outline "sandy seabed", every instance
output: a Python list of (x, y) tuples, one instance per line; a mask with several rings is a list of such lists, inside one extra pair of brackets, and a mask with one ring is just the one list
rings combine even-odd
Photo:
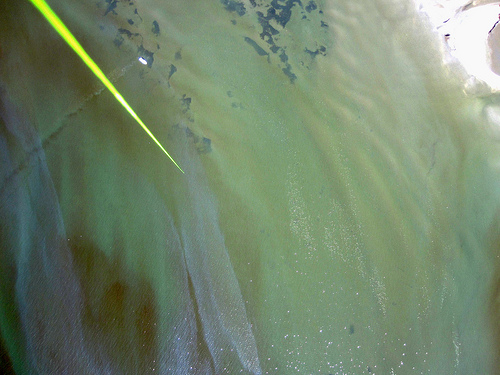
[(466, 72), (457, 65), (443, 63), (447, 46), (410, 1), (159, 1), (50, 1), (51, 5), (137, 113), (185, 171), (182, 175), (28, 2), (5, 0), (0, 5), (0, 299), (1, 367), (20, 374), (474, 374), (497, 374), (499, 349), (500, 139), (500, 105), (496, 94), (476, 96), (465, 89)]

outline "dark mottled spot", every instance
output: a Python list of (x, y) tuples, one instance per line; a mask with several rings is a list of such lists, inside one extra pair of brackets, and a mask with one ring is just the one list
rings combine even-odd
[(304, 52), (308, 53), (312, 58), (316, 57), (316, 56), (319, 52), (318, 50), (314, 51), (312, 51), (307, 48), (305, 48)]
[(197, 149), (199, 153), (207, 153), (211, 152), (211, 141), (209, 138), (203, 137), (202, 138), (201, 142), (197, 145)]
[(317, 9), (317, 6), (314, 1), (310, 1), (306, 7), (305, 6), (305, 10), (309, 13), (314, 10)]
[(191, 129), (188, 127), (186, 127), (185, 132), (187, 137), (190, 137), (195, 139), (195, 136)]
[(129, 19), (126, 21), (130, 24), (128, 25), (133, 25), (134, 23), (135, 22), (131, 19)]
[(371, 368), (369, 365), (367, 368), (368, 373), (372, 373)]
[(355, 331), (354, 326), (352, 323), (349, 328), (349, 332), (350, 334), (354, 334)]
[(114, 40), (113, 43), (118, 47), (120, 47), (124, 40), (124, 39), (121, 35), (117, 35)]
[(177, 71), (177, 69), (172, 63), (170, 66), (170, 71), (168, 77), (169, 80), (173, 74)]
[(321, 21), (321, 27), (328, 28), (329, 27), (328, 24), (323, 21)]
[(267, 36), (268, 41), (269, 43), (269, 38), (272, 42), (272, 35), (276, 35), (280, 32), (274, 28), (274, 27), (270, 25), (269, 20), (273, 18), (272, 15), (270, 18), (269, 14), (270, 10), (268, 10), (268, 15), (266, 16), (261, 12), (256, 12), (256, 13), (259, 18), (259, 22), (261, 25), (263, 29), (263, 31), (260, 35), (263, 40), (265, 40)]
[(174, 57), (176, 61), (177, 60), (181, 60), (182, 59), (181, 52), (180, 50), (176, 52)]
[(270, 49), (273, 53), (277, 53), (279, 50), (281, 48), (275, 45), (274, 45), (270, 47)]
[(228, 98), (229, 97), (233, 97), (233, 93), (231, 91), (227, 91)]
[(114, 1), (107, 0), (108, 5), (109, 4), (105, 12), (104, 16), (105, 16), (110, 12), (111, 12), (115, 14), (117, 13), (113, 10), (117, 7), (117, 0), (112, 0)]
[(127, 35), (128, 38), (130, 38), (134, 36), (139, 36), (139, 33), (133, 33), (127, 29), (121, 28), (118, 29), (119, 34), (123, 34)]
[(185, 109), (184, 108), (184, 112), (188, 111), (190, 109), (191, 99), (190, 97), (186, 97), (186, 94), (183, 94), (181, 100), (181, 102)]
[(250, 0), (250, 2), (252, 6), (252, 7), (256, 7), (257, 5), (255, 0)]
[(237, 21), (236, 23), (236, 20), (232, 19), (234, 20), (231, 20), (231, 23), (234, 25), (236, 25)]
[(302, 5), (300, 0), (286, 0), (284, 5), (279, 4), (279, 0), (272, 0), (271, 4), (274, 11), (270, 13), (268, 12), (268, 16), (274, 13), (273, 18), (284, 28), (291, 18), (292, 11), (292, 7), (297, 3), (301, 7)]
[(268, 55), (269, 54), (252, 39), (247, 37), (244, 38), (244, 39), (248, 44), (252, 46), (259, 55), (262, 56)]
[(263, 29), (260, 37), (269, 44), (272, 52), (275, 53), (281, 48), (275, 44), (274, 36), (278, 35), (279, 31), (275, 27), (271, 25), (271, 21), (275, 21), (279, 25), (284, 28), (291, 18), (292, 9), (296, 2), (302, 8), (302, 4), (300, 0), (272, 0), (271, 5), (267, 10), (266, 15), (262, 12), (258, 11), (256, 12), (259, 22)]
[(244, 4), (240, 2), (232, 0), (221, 0), (221, 2), (224, 6), (227, 11), (232, 12), (236, 12), (239, 16), (243, 16), (246, 12), (246, 10)]
[[(184, 130), (187, 138), (190, 138), (195, 146), (196, 146), (196, 149), (199, 154), (203, 154), (208, 153), (212, 151), (211, 146), (211, 141), (209, 138), (205, 137), (201, 137), (195, 134), (189, 127), (185, 127)], [(182, 129), (177, 123), (176, 127)]]
[(288, 57), (285, 52), (286, 51), (282, 51), (282, 52), (279, 57), (280, 57), (280, 59), (283, 63), (287, 63), (288, 59)]
[(152, 31), (154, 35), (159, 36), (160, 32), (160, 30), (158, 22), (155, 20), (152, 25), (152, 30), (150, 31)]
[(297, 78), (297, 76), (293, 73), (292, 73), (291, 69), (291, 65), (289, 64), (287, 64), (286, 68), (282, 68), (282, 70), (285, 74), (290, 80), (292, 85)]
[(322, 46), (319, 47), (321, 48), (314, 50), (316, 51), (312, 51), (307, 48), (305, 48), (304, 52), (308, 53), (312, 58), (314, 58), (319, 54), (323, 55), (324, 57), (326, 54), (326, 47)]

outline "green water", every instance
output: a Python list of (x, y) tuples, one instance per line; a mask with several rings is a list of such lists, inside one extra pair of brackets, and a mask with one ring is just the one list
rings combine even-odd
[[(182, 175), (56, 34), (29, 3), (7, 1), (2, 7), (0, 78), (2, 86), (2, 185), (1, 195), (2, 307), (0, 332), (17, 373), (46, 373), (279, 374), (495, 374), (498, 370), (498, 264), (500, 184), (498, 132), (493, 113), (499, 110), (497, 96), (477, 97), (463, 92), (463, 74), (457, 66), (443, 65), (441, 42), (410, 1), (339, 1), (293, 4), (289, 19), (272, 3), (282, 17), (266, 19), (276, 33), (262, 36), (269, 3), (244, 3), (211, 1), (49, 2), (141, 118), (187, 174)], [(148, 67), (137, 60), (146, 51), (154, 55)]]

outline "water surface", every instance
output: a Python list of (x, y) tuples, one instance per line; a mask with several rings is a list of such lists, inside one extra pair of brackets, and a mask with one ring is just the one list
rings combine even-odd
[(0, 69), (2, 102), (0, 144), (1, 299), (0, 322), (5, 364), (19, 373), (290, 374), (449, 374), (496, 373), (498, 350), (499, 137), (497, 96), (475, 96), (464, 91), (464, 71), (443, 62), (445, 44), (411, 1), (225, 1), (149, 2), (99, 1), (95, 2), (53, 1), (49, 2), (137, 113), (186, 172), (183, 176), (69, 49), (29, 3), (7, 1), (1, 6)]

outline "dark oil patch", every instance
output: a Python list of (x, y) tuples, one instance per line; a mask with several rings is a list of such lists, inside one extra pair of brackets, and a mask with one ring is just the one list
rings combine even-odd
[(122, 44), (124, 40), (124, 38), (120, 35), (118, 34), (113, 41), (114, 45), (118, 47), (120, 47)]
[(190, 110), (191, 100), (191, 98), (186, 96), (186, 94), (183, 94), (181, 100), (182, 107), (184, 108), (183, 111), (185, 113)]
[(283, 73), (290, 79), (291, 83), (295, 83), (294, 82), (297, 78), (297, 77), (291, 70), (291, 66), (290, 64), (286, 64), (288, 65), (284, 68), (282, 68)]
[(185, 135), (194, 145), (198, 154), (206, 154), (212, 152), (211, 141), (209, 138), (195, 134), (188, 126), (184, 126), (177, 124), (173, 127), (175, 131), (183, 132)]
[(125, 35), (129, 38), (131, 38), (135, 36), (139, 36), (141, 34), (137, 33), (133, 33), (129, 30), (124, 28), (120, 28), (119, 27), (118, 32), (121, 35)]
[(261, 56), (265, 56), (269, 54), (252, 39), (248, 37), (245, 37), (244, 39), (249, 45), (253, 47), (256, 52)]
[(172, 76), (177, 70), (178, 69), (174, 66), (176, 65), (171, 64), (170, 67), (170, 71), (168, 77), (169, 80)]
[(116, 15), (118, 14), (115, 11), (115, 10), (117, 6), (117, 0), (110, 1), (112, 0), (106, 0), (106, 4), (107, 2), (109, 4), (104, 14), (105, 17), (109, 12), (111, 12)]
[(159, 36), (160, 34), (160, 28), (158, 22), (155, 20), (152, 25), (152, 30), (151, 30), (154, 35)]
[(318, 55), (326, 56), (326, 47), (322, 46), (320, 46), (320, 48), (315, 50), (315, 51), (310, 50), (307, 48), (304, 49), (304, 53), (305, 52), (311, 56), (313, 58), (314, 58)]
[[(290, 59), (286, 52), (287, 46), (282, 37), (281, 33), (287, 26), (294, 12), (300, 12), (302, 22), (311, 22), (310, 16), (318, 20), (318, 15), (323, 14), (315, 0), (311, 0), (304, 4), (299, 0), (274, 0), (258, 2), (254, 0), (250, 0), (251, 7), (255, 9), (255, 13), (262, 30), (259, 35), (262, 40), (268, 44), (268, 47), (272, 54), (277, 54), (280, 60), (278, 63), (283, 73), (289, 78), (292, 85), (297, 78), (292, 61), (300, 60), (296, 61), (308, 69), (311, 69), (301, 61), (299, 56), (295, 56), (295, 59)], [(313, 58), (319, 55), (326, 56), (326, 48), (316, 41), (313, 48), (306, 46), (303, 47), (303, 51)], [(323, 20), (315, 27), (319, 30), (321, 28), (328, 28), (328, 26)], [(257, 49), (255, 50), (260, 54), (263, 52)], [(246, 39), (247, 43), (250, 42)]]
[(224, 6), (227, 11), (236, 13), (240, 16), (242, 16), (246, 13), (246, 9), (243, 3), (241, 2), (236, 1), (232, 0), (221, 0), (221, 2)]
[(315, 2), (314, 1), (310, 1), (306, 7), (305, 6), (305, 10), (309, 13), (314, 10), (317, 9), (317, 6)]

